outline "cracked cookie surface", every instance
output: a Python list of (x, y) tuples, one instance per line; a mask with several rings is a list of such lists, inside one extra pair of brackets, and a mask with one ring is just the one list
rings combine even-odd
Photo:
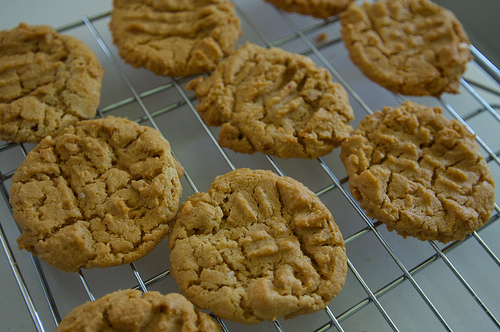
[(38, 143), (43, 137), (56, 134), (64, 128), (81, 120), (93, 118), (99, 105), (101, 85), (104, 72), (95, 54), (82, 42), (71, 36), (60, 34), (46, 26), (31, 26), (21, 23), (13, 29), (0, 31), (0, 139), (8, 141)]
[(297, 181), (288, 177), (280, 177), (271, 171), (239, 169), (217, 177), (207, 193), (196, 193), (182, 204), (169, 236), (170, 258), (171, 263), (170, 272), (184, 295), (197, 306), (210, 310), (220, 317), (247, 324), (255, 324), (265, 320), (272, 321), (282, 317), (289, 318), (322, 310), (341, 290), (346, 278), (347, 260), (342, 236), (330, 213), (320, 200), (308, 189)]
[(44, 139), (29, 153), (13, 176), (10, 197), (14, 218), (21, 228), (22, 232), (17, 241), (20, 249), (26, 249), (52, 265), (68, 272), (74, 272), (81, 268), (105, 267), (133, 262), (149, 253), (166, 235), (169, 229), (168, 222), (175, 217), (182, 191), (179, 178), (184, 172), (172, 155), (169, 144), (158, 131), (126, 119), (109, 116), (103, 119), (80, 121), (53, 138), (49, 136)]
[(441, 113), (441, 109), (427, 107), (411, 102), (407, 102), (396, 108), (387, 107), (363, 119), (351, 137), (343, 143), (340, 155), (349, 176), (349, 184), (351, 192), (369, 216), (379, 220), (405, 237), (410, 236), (423, 240), (437, 240), (444, 243), (462, 239), (487, 221), (494, 207), (494, 180), (491, 170), (482, 156), (473, 135), (456, 120), (447, 120)]
[(368, 78), (391, 91), (407, 95), (425, 95), (438, 96), (445, 92), (450, 93), (459, 93), (460, 79), (466, 68), (466, 64), (471, 58), (468, 38), (461, 24), (452, 12), (428, 0), (386, 0), (373, 3), (366, 2), (359, 6), (352, 5), (341, 15), (342, 37), (351, 59)]
[(136, 332), (157, 331), (180, 332), (220, 332), (220, 327), (209, 315), (198, 310), (181, 294), (171, 293), (164, 295), (155, 291), (142, 292), (130, 289), (116, 291), (93, 301), (85, 303), (73, 309), (59, 324), (54, 332), (77, 331), (93, 332), (104, 331), (121, 331)]
[(214, 0), (155, 1), (151, 0), (114, 0), (110, 24), (114, 44), (118, 47), (120, 56), (127, 62), (136, 67), (144, 67), (159, 75), (172, 76), (186, 76), (211, 71), (221, 59), (232, 52), (235, 44), (241, 33), (239, 18), (234, 14), (234, 6), (230, 1)]
[(338, 14), (345, 10), (348, 6), (353, 0), (264, 0), (288, 12), (296, 12), (305, 15), (311, 15), (318, 18), (326, 19), (330, 17)]
[(265, 49), (257, 45), (248, 43), (219, 64), (213, 73), (207, 78), (200, 77), (189, 82), (186, 88), (194, 90), (199, 101), (196, 109), (208, 126), (221, 126), (219, 137), (220, 144), (237, 152), (250, 153), (259, 152), (285, 158), (297, 157), (311, 159), (328, 154), (346, 138), (354, 129), (348, 124), (354, 117), (346, 92), (340, 84), (332, 82), (331, 77), (326, 69), (319, 67), (308, 57), (287, 52), (278, 48)]

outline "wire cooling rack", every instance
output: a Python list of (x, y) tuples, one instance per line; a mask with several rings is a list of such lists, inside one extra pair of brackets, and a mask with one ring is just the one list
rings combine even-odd
[[(108, 27), (109, 11), (56, 28), (62, 33), (70, 34), (86, 42), (96, 53), (106, 71), (98, 116), (114, 115), (125, 117), (160, 130), (170, 142), (174, 153), (186, 170), (182, 183), (184, 191), (182, 201), (197, 191), (206, 191), (216, 176), (240, 167), (268, 169), (297, 179), (314, 191), (331, 211), (345, 238), (349, 268), (345, 287), (324, 311), (290, 320), (268, 321), (255, 326), (245, 326), (217, 319), (224, 331), (452, 331), (490, 331), (500, 329), (500, 250), (499, 193), (497, 188), (495, 209), (488, 223), (462, 241), (444, 245), (436, 242), (423, 242), (388, 232), (383, 224), (367, 217), (352, 198), (348, 189), (348, 179), (339, 157), (339, 149), (317, 160), (286, 160), (257, 154), (251, 155), (238, 154), (220, 147), (217, 142), (218, 128), (207, 127), (195, 111), (197, 101), (192, 92), (185, 90), (185, 84), (194, 77), (180, 78), (158, 77), (143, 69), (134, 69), (121, 60), (112, 42)], [(393, 94), (366, 79), (350, 61), (340, 37), (340, 23), (336, 17), (326, 21), (283, 12), (262, 1), (235, 0), (237, 15), (241, 18), (243, 33), (238, 44), (248, 41), (267, 47), (275, 46), (309, 56), (320, 66), (326, 67), (347, 91), (356, 117), (352, 124), (355, 128), (363, 117), (385, 106), (396, 106), (408, 98), (425, 105), (442, 107), (445, 117), (458, 119), (477, 135), (477, 141), (495, 176), (496, 184), (500, 183), (500, 72), (472, 46), (471, 50), (475, 57), (462, 81), (460, 95), (445, 95), (438, 99), (429, 97), (409, 98)], [(175, 282), (169, 275), (168, 250), (165, 239), (149, 255), (133, 264), (103, 269), (84, 270), (74, 274), (62, 272), (18, 249), (15, 240), (20, 233), (13, 219), (8, 200), (11, 177), (25, 156), (35, 145), (0, 142), (0, 199), (1, 243), (7, 259), (0, 260), (2, 271), (9, 271), (11, 283), (3, 283), (2, 292), (18, 294), (17, 298), (3, 296), (0, 320), (24, 319), (25, 330), (50, 331), (77, 305), (119, 289), (130, 288), (159, 291), (163, 293), (178, 291)], [(19, 292), (7, 289), (11, 284), (19, 287)]]

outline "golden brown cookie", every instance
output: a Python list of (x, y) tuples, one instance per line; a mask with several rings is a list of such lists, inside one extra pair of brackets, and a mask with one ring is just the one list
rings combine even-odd
[(248, 153), (260, 152), (284, 158), (294, 157), (312, 159), (329, 153), (343, 141), (354, 129), (348, 124), (353, 118), (353, 111), (349, 104), (347, 93), (340, 84), (332, 82), (330, 74), (325, 68), (319, 67), (308, 57), (290, 53), (278, 48), (265, 49), (253, 44), (248, 43), (220, 63), (210, 77), (194, 79), (186, 87), (195, 91), (199, 104), (196, 109), (208, 126), (221, 126), (218, 143), (237, 152)]
[(494, 179), (491, 171), (481, 153), (473, 135), (456, 120), (447, 120), (441, 113), (441, 109), (427, 107), (411, 102), (407, 102), (396, 108), (387, 107), (362, 120), (353, 135), (342, 144), (341, 157), (349, 176), (349, 185), (352, 193), (369, 216), (385, 223), (390, 230), (394, 229), (403, 236), (412, 236), (422, 240), (437, 240), (444, 243), (462, 239), (487, 221), (494, 207)]
[(44, 139), (27, 156), (13, 176), (10, 197), (14, 218), (23, 232), (17, 240), (20, 249), (26, 249), (52, 265), (68, 272), (74, 272), (81, 268), (105, 267), (134, 262), (148, 253), (167, 235), (169, 228), (168, 222), (175, 217), (182, 191), (179, 178), (182, 174), (182, 169), (171, 155), (170, 145), (156, 129), (139, 125), (132, 121), (111, 116), (101, 119), (80, 121), (53, 138), (49, 136)]
[(280, 177), (271, 171), (238, 169), (216, 178), (207, 193), (197, 193), (190, 197), (182, 204), (169, 236), (170, 258), (171, 264), (170, 271), (180, 290), (189, 300), (199, 307), (210, 310), (220, 317), (247, 324), (255, 324), (265, 320), (272, 321), (282, 317), (289, 318), (323, 309), (341, 290), (346, 278), (347, 262), (343, 238), (329, 211), (313, 193), (298, 181), (288, 177)]
[(171, 293), (164, 295), (155, 291), (142, 292), (132, 289), (116, 291), (94, 301), (87, 302), (73, 309), (60, 323), (55, 332), (76, 332), (81, 331), (89, 332), (112, 331), (121, 332), (125, 331), (130, 332), (162, 331), (169, 332), (220, 332), (220, 327), (209, 315), (198, 310), (181, 294)]
[(58, 33), (47, 26), (31, 26), (21, 23), (14, 29), (0, 31), (0, 139), (18, 142), (39, 142), (43, 137), (56, 134), (64, 128), (80, 120), (94, 118), (100, 99), (101, 82), (104, 72), (95, 54), (82, 42), (73, 37)]
[(466, 68), (466, 64), (471, 58), (468, 38), (462, 26), (452, 12), (428, 0), (384, 0), (373, 3), (366, 2), (359, 6), (351, 5), (342, 15), (342, 37), (349, 52), (350, 58), (368, 78), (391, 91), (407, 95), (425, 95), (438, 96), (445, 92), (459, 93), (460, 79)]
[(212, 0), (155, 1), (151, 0), (114, 0), (110, 24), (113, 40), (119, 51), (120, 56), (127, 62), (136, 67), (144, 67), (159, 75), (174, 76), (185, 76), (207, 72), (212, 70), (222, 58), (232, 52), (235, 44), (241, 33), (239, 20), (234, 11), (234, 6), (230, 1)]
[(288, 12), (294, 12), (299, 13), (305, 15), (311, 15), (315, 17), (320, 18), (326, 19), (330, 17), (338, 14), (345, 10), (348, 6), (353, 0), (264, 0)]

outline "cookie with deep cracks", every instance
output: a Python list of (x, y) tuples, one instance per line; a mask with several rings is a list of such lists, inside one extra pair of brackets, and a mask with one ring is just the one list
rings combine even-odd
[(44, 138), (25, 158), (13, 176), (10, 198), (14, 218), (19, 225), (22, 232), (17, 241), (20, 249), (26, 249), (57, 268), (73, 273), (80, 268), (106, 267), (133, 262), (146, 255), (165, 237), (169, 230), (169, 222), (174, 218), (178, 208), (182, 190), (179, 178), (184, 170), (172, 155), (168, 141), (157, 130), (126, 119), (109, 116), (105, 118), (81, 121), (67, 128), (57, 136)]
[(242, 169), (236, 169), (215, 179), (207, 193), (195, 193), (182, 204), (169, 235), (171, 274), (178, 284), (180, 292), (197, 306), (211, 311), (219, 317), (246, 324), (255, 324), (264, 320), (273, 321), (281, 317), (292, 318), (298, 315), (313, 313), (324, 308), (341, 290), (345, 281), (347, 269), (347, 259), (342, 235), (331, 214), (318, 197), (301, 183), (289, 177), (281, 177), (271, 171)]

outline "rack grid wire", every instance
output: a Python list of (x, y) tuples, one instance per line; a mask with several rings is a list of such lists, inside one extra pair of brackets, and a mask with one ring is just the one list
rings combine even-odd
[[(218, 129), (206, 126), (195, 110), (197, 99), (183, 86), (194, 77), (174, 78), (156, 76), (144, 69), (135, 69), (123, 62), (113, 44), (108, 27), (109, 11), (57, 27), (60, 32), (72, 35), (86, 42), (96, 53), (106, 71), (98, 116), (114, 115), (126, 117), (159, 130), (170, 141), (174, 154), (185, 168), (187, 174), (182, 178), (183, 194), (182, 201), (197, 191), (206, 191), (216, 176), (240, 167), (268, 169), (297, 179), (314, 191), (330, 210), (345, 239), (348, 257), (348, 273), (345, 287), (324, 311), (290, 320), (268, 321), (255, 326), (244, 326), (214, 317), (224, 331), (453, 331), (491, 331), (500, 329), (500, 254), (499, 192), (496, 188), (496, 205), (489, 222), (462, 241), (445, 244), (402, 238), (394, 232), (388, 232), (383, 224), (366, 216), (348, 191), (348, 179), (339, 157), (339, 149), (317, 160), (287, 160), (258, 154), (244, 155), (221, 148), (217, 142)], [(350, 61), (340, 36), (340, 23), (337, 16), (326, 21), (284, 12), (262, 1), (233, 0), (244, 31), (238, 45), (248, 41), (267, 47), (277, 47), (309, 56), (320, 66), (326, 67), (347, 91), (355, 113), (354, 128), (364, 116), (386, 106), (396, 106), (408, 99), (430, 106), (441, 106), (446, 118), (456, 118), (474, 133), (498, 185), (500, 181), (500, 72), (478, 50), (471, 46), (475, 59), (462, 79), (460, 95), (445, 95), (439, 98), (423, 97), (405, 97), (391, 93), (366, 79)], [(12, 216), (8, 200), (11, 178), (20, 163), (34, 145), (0, 142), (0, 172), (1, 190), (0, 214), (1, 228), (0, 239), (6, 258), (1, 267), (11, 271), (25, 308), (14, 307), (15, 312), (26, 310), (32, 321), (27, 325), (37, 331), (51, 331), (69, 311), (80, 304), (119, 289), (157, 290), (163, 293), (178, 291), (175, 282), (169, 275), (168, 250), (165, 239), (147, 256), (133, 264), (103, 269), (82, 270), (74, 274), (59, 271), (18, 248), (15, 241), (19, 233)]]

